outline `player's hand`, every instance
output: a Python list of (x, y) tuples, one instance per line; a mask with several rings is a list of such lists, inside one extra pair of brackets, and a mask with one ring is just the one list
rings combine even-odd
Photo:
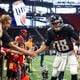
[(31, 50), (26, 50), (25, 56), (26, 55), (27, 55), (33, 58), (36, 56), (35, 51)]

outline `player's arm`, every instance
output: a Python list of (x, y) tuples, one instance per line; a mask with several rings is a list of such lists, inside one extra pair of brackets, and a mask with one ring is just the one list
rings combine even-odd
[(38, 55), (42, 52), (48, 49), (49, 47), (44, 44), (45, 45), (41, 45), (40, 48), (35, 51), (36, 55)]
[(20, 52), (20, 54), (30, 55), (30, 51), (23, 49), (14, 44), (14, 42), (9, 42), (9, 45), (11, 48)]
[(79, 45), (80, 43), (80, 39), (78, 35), (75, 31), (73, 27), (69, 25), (68, 32), (69, 36), (73, 38), (75, 41), (76, 39), (76, 44)]
[(8, 53), (12, 53), (22, 55), (22, 53), (18, 51), (10, 49), (7, 50)]
[(76, 33), (72, 34), (74, 35), (74, 39), (77, 41), (75, 42), (78, 47), (79, 47), (80, 43), (80, 39), (78, 35)]
[[(36, 51), (37, 56), (38, 55), (42, 52), (48, 49), (52, 41), (51, 32), (51, 30), (49, 28), (47, 31), (46, 37), (47, 36), (44, 42), (44, 44), (41, 44), (40, 48)], [(54, 34), (53, 33), (53, 35), (54, 35)]]
[(9, 48), (5, 48), (1, 47), (1, 53), (5, 54), (6, 55), (8, 53), (20, 54), (18, 55), (23, 54), (18, 51), (14, 50), (13, 50)]

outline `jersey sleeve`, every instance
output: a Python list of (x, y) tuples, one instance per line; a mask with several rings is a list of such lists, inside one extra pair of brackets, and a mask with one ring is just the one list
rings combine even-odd
[(73, 27), (69, 25), (68, 32), (69, 36), (76, 40), (80, 39), (79, 38), (78, 34), (76, 33)]
[(47, 34), (46, 37), (47, 35), (45, 42), (46, 46), (50, 46), (50, 45), (52, 41), (51, 34), (50, 35), (50, 30), (47, 30)]

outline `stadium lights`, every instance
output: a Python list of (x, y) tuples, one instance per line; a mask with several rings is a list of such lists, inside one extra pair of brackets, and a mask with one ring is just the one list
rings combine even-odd
[(9, 8), (9, 4), (0, 4), (0, 8), (1, 8), (8, 12)]

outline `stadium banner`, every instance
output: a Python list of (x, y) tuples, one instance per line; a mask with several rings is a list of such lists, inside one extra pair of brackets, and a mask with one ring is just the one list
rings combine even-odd
[(24, 1), (16, 1), (12, 4), (14, 17), (17, 25), (18, 26), (25, 26), (30, 22), (28, 21), (27, 23), (26, 12), (26, 5), (22, 2)]

